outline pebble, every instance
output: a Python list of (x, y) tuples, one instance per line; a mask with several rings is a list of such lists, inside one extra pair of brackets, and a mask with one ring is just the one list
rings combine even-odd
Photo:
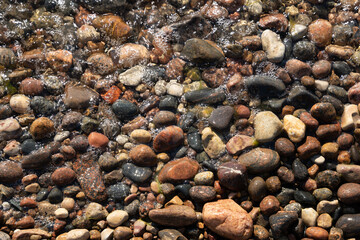
[(303, 208), (301, 212), (301, 217), (303, 221), (306, 226), (311, 227), (316, 226), (316, 221), (318, 217), (319, 214), (317, 213), (315, 209), (311, 208)]
[(198, 38), (193, 38), (188, 40), (187, 40), (181, 52), (181, 56), (190, 61), (199, 64), (212, 62), (210, 63), (219, 63), (225, 61), (224, 54), (220, 48), (213, 42), (207, 40), (203, 40)]
[(68, 107), (72, 109), (79, 109), (86, 108), (92, 105), (92, 104), (96, 104), (99, 98), (99, 94), (93, 90), (87, 87), (82, 86), (66, 85), (65, 89), (64, 104)]
[(104, 229), (101, 233), (101, 236), (100, 234), (101, 239), (106, 240), (112, 240), (113, 238), (114, 230), (109, 228)]
[(220, 184), (226, 188), (233, 191), (239, 191), (247, 188), (247, 175), (246, 168), (244, 165), (234, 162), (228, 162), (222, 164), (218, 167), (217, 174)]
[(138, 112), (138, 107), (133, 103), (126, 100), (117, 100), (116, 102), (112, 104), (112, 109), (116, 115), (120, 120), (123, 120), (128, 119), (135, 116)]
[(63, 219), (67, 218), (69, 214), (67, 209), (63, 208), (58, 208), (55, 212), (55, 217), (59, 219)]
[(88, 230), (86, 229), (74, 229), (70, 231), (66, 234), (66, 240), (86, 240), (90, 238), (90, 234)]
[(326, 200), (330, 200), (330, 198), (331, 198), (333, 194), (331, 190), (328, 188), (319, 188), (314, 190), (313, 195), (318, 201)]
[[(25, 239), (35, 235), (39, 236), (43, 238), (50, 238), (51, 236), (51, 234), (46, 231), (40, 229), (34, 228), (29, 229), (19, 230), (15, 232), (14, 233), (12, 237), (13, 240), (20, 240), (25, 238)], [(68, 239), (71, 240), (76, 240), (74, 239)], [(81, 239), (80, 239), (78, 240), (83, 240)]]
[(321, 79), (327, 77), (331, 72), (331, 64), (329, 61), (325, 60), (317, 60), (312, 67), (312, 73), (316, 78)]
[(106, 147), (109, 142), (109, 139), (104, 135), (100, 133), (96, 132), (91, 132), (88, 137), (88, 141), (90, 146), (92, 146), (96, 148), (102, 148)]
[(359, 111), (357, 106), (354, 104), (349, 104), (344, 107), (344, 109), (343, 113), (341, 117), (341, 129), (345, 131), (354, 129), (355, 127), (354, 117), (358, 116), (359, 115)]
[(333, 220), (331, 216), (327, 213), (324, 213), (320, 215), (319, 216), (317, 220), (317, 226), (323, 228), (327, 229), (331, 228), (332, 224), (332, 220)]
[(293, 79), (301, 79), (301, 77), (305, 76), (309, 76), (311, 73), (311, 67), (306, 63), (296, 59), (291, 59), (287, 61), (285, 67), (288, 72)]
[(213, 89), (206, 88), (204, 89), (196, 90), (187, 92), (183, 95), (185, 96), (185, 100), (191, 103), (197, 104), (201, 103), (206, 104), (217, 104), (215, 103), (223, 102), (226, 98), (225, 94), (221, 91), (217, 91)]
[(336, 228), (340, 228), (343, 232), (346, 238), (347, 237), (359, 237), (360, 235), (360, 230), (359, 221), (360, 214), (344, 214), (338, 219), (335, 226)]
[(85, 211), (86, 215), (87, 218), (93, 220), (100, 220), (104, 219), (108, 216), (108, 212), (106, 210), (101, 204), (93, 202), (91, 202), (87, 207)]
[(320, 142), (315, 138), (307, 135), (305, 143), (298, 147), (297, 150), (300, 158), (303, 159), (307, 159), (319, 153), (321, 149), (321, 147)]
[(89, 65), (90, 70), (94, 73), (96, 74), (105, 75), (112, 73), (114, 70), (114, 64), (110, 56), (107, 55), (103, 53), (95, 53), (91, 55), (90, 55), (88, 59), (86, 60)]
[(307, 228), (305, 233), (307, 237), (317, 240), (327, 240), (328, 238), (328, 233), (325, 229), (318, 227), (311, 227)]
[(175, 125), (177, 121), (176, 119), (176, 115), (173, 113), (169, 111), (161, 111), (157, 112), (153, 119), (153, 123), (154, 123), (156, 127), (160, 127), (164, 126)]
[(241, 207), (234, 201), (230, 199), (223, 200), (219, 200), (215, 202), (206, 203), (203, 208), (202, 215), (203, 220), (205, 225), (210, 229), (219, 235), (226, 238), (233, 239), (247, 239), (251, 237), (253, 228), (253, 222), (249, 214)]
[(298, 216), (296, 212), (290, 211), (291, 212), (284, 211), (280, 211), (270, 216), (269, 219), (270, 226), (272, 230), (274, 236), (279, 236), (285, 233), (288, 233), (290, 226), (295, 223), (298, 219)]
[(208, 128), (203, 129), (201, 139), (202, 139), (202, 143), (205, 151), (211, 158), (218, 158), (225, 153), (226, 149), (225, 151), (226, 146), (223, 142), (222, 140), (217, 133), (213, 131), (210, 127), (206, 127)]
[(360, 184), (356, 183), (345, 183), (340, 186), (337, 192), (338, 199), (342, 202), (346, 204), (355, 204), (359, 202), (360, 200)]
[(112, 198), (114, 201), (119, 202), (129, 195), (130, 191), (130, 187), (123, 183), (117, 183), (108, 187), (107, 192), (110, 198)]
[(275, 196), (269, 195), (262, 199), (262, 200), (259, 205), (261, 212), (266, 215), (269, 216), (277, 212), (280, 208), (280, 203)]
[(248, 149), (256, 145), (255, 140), (253, 137), (251, 137), (244, 135), (236, 135), (230, 139), (226, 144), (226, 148), (229, 153), (233, 155), (236, 155), (243, 151)]
[(61, 208), (63, 208), (70, 212), (74, 209), (75, 205), (75, 200), (73, 198), (69, 198), (67, 197), (65, 198), (64, 198), (61, 204)]
[(182, 233), (174, 229), (163, 229), (158, 232), (160, 239), (165, 240), (170, 240), (175, 239), (182, 240), (186, 240), (185, 236), (181, 234)]
[(336, 189), (339, 185), (341, 181), (340, 174), (334, 171), (330, 170), (325, 170), (323, 171), (318, 173), (315, 179), (317, 183), (318, 187), (326, 187), (332, 189)]
[(223, 106), (216, 108), (211, 114), (210, 118), (208, 120), (211, 127), (221, 130), (222, 129), (226, 129), (229, 125), (231, 120), (234, 113), (234, 108), (230, 106)]
[(182, 129), (176, 126), (169, 126), (163, 130), (154, 138), (153, 143), (153, 147), (156, 152), (162, 152), (169, 151), (183, 144), (183, 141), (184, 137)]
[(106, 217), (106, 220), (110, 227), (115, 228), (121, 225), (128, 220), (129, 216), (127, 212), (122, 210), (116, 210), (112, 212)]
[(138, 183), (142, 183), (145, 182), (150, 179), (152, 175), (152, 171), (150, 168), (146, 167), (139, 167), (131, 163), (127, 163), (122, 166), (123, 173), (125, 177), (127, 177), (133, 181)]
[(244, 165), (249, 172), (250, 173), (255, 174), (259, 174), (272, 171), (276, 169), (279, 166), (280, 162), (280, 157), (278, 153), (272, 150), (264, 148), (255, 148), (249, 152), (241, 155), (239, 156), (238, 161), (240, 164)]
[(204, 203), (209, 202), (215, 199), (217, 193), (213, 186), (194, 186), (190, 188), (189, 193), (190, 197), (196, 202), (200, 202)]
[(184, 180), (191, 179), (196, 175), (198, 171), (200, 166), (199, 165), (195, 160), (192, 160), (186, 157), (183, 158), (171, 161), (169, 163), (165, 164), (163, 168), (161, 170), (158, 176), (158, 180), (161, 182), (180, 182)]
[(278, 35), (274, 32), (268, 29), (263, 32), (261, 36), (262, 46), (265, 51), (267, 55), (267, 59), (272, 62), (276, 63), (281, 62), (284, 57), (285, 51), (285, 46), (282, 42), (279, 35)]
[(194, 181), (196, 185), (212, 185), (214, 182), (214, 176), (213, 172), (209, 171), (203, 171), (205, 172), (197, 173), (194, 177)]
[(167, 84), (166, 85), (166, 93), (172, 96), (179, 97), (181, 97), (183, 95), (184, 91), (183, 85), (179, 83), (176, 82), (176, 80), (169, 80), (171, 81)]
[(30, 98), (22, 94), (16, 94), (12, 96), (11, 96), (9, 104), (10, 104), (11, 109), (17, 113), (23, 114), (24, 113), (28, 112), (30, 109)]
[(280, 134), (283, 129), (283, 124), (278, 118), (275, 114), (269, 111), (263, 111), (265, 112), (261, 112), (256, 115), (254, 121), (255, 137), (258, 142), (262, 143), (271, 141)]
[(132, 237), (132, 230), (128, 227), (124, 227), (120, 226), (120, 227), (115, 228), (114, 233), (114, 239), (118, 240), (129, 239)]
[(0, 163), (0, 181), (4, 183), (14, 183), (19, 180), (23, 177), (23, 171), (21, 167), (18, 163), (10, 161), (3, 161), (1, 162)]
[(144, 65), (148, 63), (150, 56), (149, 52), (146, 48), (145, 46), (138, 44), (130, 43), (126, 43), (119, 49), (117, 54), (119, 55), (118, 65), (123, 68), (129, 68), (133, 67), (137, 65)]
[(289, 157), (294, 155), (295, 151), (295, 147), (294, 145), (289, 139), (285, 138), (278, 138), (275, 143), (275, 149), (278, 153), (280, 156), (285, 157)]
[(43, 81), (32, 78), (27, 78), (22, 81), (21, 82), (19, 88), (21, 93), (32, 96), (38, 95), (42, 95), (41, 94), (44, 88), (44, 86)]
[(146, 70), (144, 66), (138, 65), (127, 70), (119, 75), (119, 81), (126, 86), (137, 86), (141, 83), (143, 79), (145, 74), (145, 70)]
[(331, 43), (332, 35), (332, 26), (330, 22), (324, 19), (320, 19), (313, 21), (308, 27), (308, 38), (312, 41), (319, 47), (324, 47), (330, 44)]
[(316, 103), (315, 106), (314, 104), (310, 110), (311, 115), (315, 118), (320, 122), (325, 123), (329, 123), (333, 122), (336, 118), (336, 111), (333, 105), (330, 103), (324, 102), (326, 103)]
[(167, 226), (178, 227), (183, 227), (188, 226), (196, 222), (197, 220), (196, 213), (191, 207), (182, 205), (171, 205), (167, 207), (162, 209), (156, 209), (150, 210), (149, 214), (149, 218), (153, 221), (161, 225)]
[(296, 143), (302, 141), (302, 140), (305, 136), (306, 126), (301, 120), (297, 118), (292, 115), (286, 115), (284, 118), (284, 129), (287, 133), (291, 141)]
[(65, 167), (61, 168), (59, 168), (52, 173), (51, 178), (51, 179), (55, 185), (61, 186), (65, 186), (70, 184), (75, 180), (76, 176), (75, 172), (72, 169)]

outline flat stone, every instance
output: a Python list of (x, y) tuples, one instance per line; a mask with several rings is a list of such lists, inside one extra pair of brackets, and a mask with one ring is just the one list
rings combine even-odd
[(125, 176), (135, 182), (140, 183), (146, 182), (146, 181), (150, 179), (152, 175), (152, 171), (150, 168), (146, 167), (139, 167), (131, 163), (127, 163), (122, 166), (123, 173), (124, 175)]
[(174, 160), (164, 165), (164, 166), (161, 170), (158, 176), (159, 181), (162, 182), (180, 182), (188, 179), (192, 179), (196, 174), (198, 171), (200, 167), (197, 161), (189, 159), (190, 158), (185, 157), (180, 159)]
[(344, 214), (338, 219), (335, 226), (338, 228), (342, 229), (342, 230), (344, 233), (345, 237), (349, 238), (352, 237), (360, 237), (360, 214)]
[(183, 144), (184, 137), (183, 130), (180, 128), (176, 126), (169, 126), (163, 130), (154, 138), (153, 143), (153, 147), (155, 151), (159, 152), (163, 152), (172, 150), (177, 147)]
[(187, 40), (181, 54), (182, 57), (192, 62), (201, 64), (206, 63), (219, 63), (225, 61), (224, 54), (220, 48), (214, 43), (210, 41), (197, 38), (193, 38), (188, 40)]
[(23, 171), (20, 164), (10, 161), (1, 161), (0, 164), (0, 182), (7, 183), (15, 183), (16, 181), (21, 179), (23, 175)]
[(234, 108), (230, 106), (221, 106), (217, 108), (211, 113), (211, 115), (209, 119), (208, 119), (210, 126), (215, 128), (216, 129), (224, 129), (228, 127), (234, 113)]
[(356, 183), (345, 183), (340, 186), (337, 192), (338, 199), (342, 202), (346, 204), (356, 204), (360, 202), (360, 184)]
[(86, 108), (97, 103), (99, 99), (99, 94), (92, 89), (82, 86), (67, 85), (65, 89), (65, 93), (64, 100), (65, 105), (70, 108), (79, 109)]
[(244, 150), (248, 149), (256, 145), (256, 140), (252, 137), (250, 137), (246, 135), (236, 135), (230, 139), (226, 144), (226, 148), (229, 153), (233, 155), (237, 155), (238, 154)]
[(221, 91), (217, 91), (213, 89), (208, 88), (204, 88), (206, 89), (202, 89), (193, 91), (186, 92), (184, 96), (185, 96), (185, 100), (191, 103), (197, 104), (201, 103), (206, 104), (214, 104), (222, 102), (226, 99), (225, 93)]
[(336, 170), (347, 182), (356, 183), (360, 183), (360, 166), (358, 165), (351, 165), (343, 164), (339, 164), (336, 166)]
[(51, 234), (43, 230), (34, 228), (36, 229), (29, 229), (19, 230), (14, 233), (12, 237), (13, 240), (31, 239), (31, 236), (37, 235), (42, 237), (43, 238), (50, 238), (51, 236)]
[(182, 205), (171, 205), (166, 208), (160, 209), (154, 209), (149, 212), (149, 218), (153, 221), (161, 225), (167, 226), (180, 227), (184, 227), (192, 224), (196, 222), (197, 220), (196, 214), (194, 210), (190, 207)]
[(300, 119), (292, 115), (286, 115), (284, 118), (284, 129), (287, 133), (291, 141), (296, 143), (301, 141), (305, 136), (306, 126)]
[(263, 76), (259, 75), (261, 76), (252, 76), (245, 79), (244, 83), (250, 94), (257, 96), (261, 99), (275, 98), (278, 97), (282, 96), (285, 92), (285, 86), (283, 82), (279, 79), (272, 77), (267, 76)]

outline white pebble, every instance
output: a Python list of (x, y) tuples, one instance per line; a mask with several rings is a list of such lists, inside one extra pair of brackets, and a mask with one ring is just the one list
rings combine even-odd
[(170, 96), (171, 95), (178, 97), (181, 97), (183, 94), (183, 85), (179, 83), (178, 84), (176, 80), (171, 80), (166, 86), (167, 92)]
[(64, 208), (60, 208), (56, 210), (54, 214), (55, 214), (55, 217), (59, 219), (63, 219), (67, 218), (69, 214), (68, 212), (69, 211)]
[(109, 225), (109, 226), (114, 228), (119, 226), (126, 221), (127, 221), (129, 216), (127, 212), (123, 210), (115, 210), (108, 215), (106, 219)]

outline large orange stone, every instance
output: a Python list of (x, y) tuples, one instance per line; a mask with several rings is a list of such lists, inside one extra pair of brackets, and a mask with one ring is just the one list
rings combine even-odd
[(160, 172), (158, 176), (158, 180), (161, 182), (180, 182), (188, 179), (192, 179), (195, 176), (199, 169), (199, 164), (197, 161), (184, 157), (185, 158), (178, 159), (170, 162), (165, 165)]

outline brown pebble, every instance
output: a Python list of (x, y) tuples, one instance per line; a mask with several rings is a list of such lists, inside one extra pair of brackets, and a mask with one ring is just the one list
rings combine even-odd
[(326, 141), (330, 141), (336, 139), (341, 133), (341, 127), (339, 123), (335, 123), (337, 124), (332, 124), (320, 125), (317, 130), (316, 132), (316, 136), (321, 140)]
[(354, 142), (354, 138), (351, 134), (347, 133), (342, 133), (337, 139), (336, 141), (339, 146), (339, 149), (345, 150), (343, 149), (349, 149), (353, 143)]
[(310, 113), (306, 112), (304, 112), (300, 114), (300, 120), (305, 123), (307, 129), (313, 130), (317, 128), (319, 126), (319, 122), (313, 117), (312, 117)]
[(22, 182), (25, 186), (26, 185), (33, 183), (37, 181), (38, 177), (36, 174), (30, 174), (25, 176), (22, 178)]
[(292, 115), (295, 110), (295, 107), (290, 105), (287, 105), (283, 107), (281, 115), (283, 117), (288, 114)]
[(260, 202), (260, 208), (261, 212), (268, 216), (269, 216), (277, 212), (280, 208), (280, 203), (278, 199), (274, 196), (271, 195), (267, 196)]
[(269, 177), (266, 181), (266, 186), (268, 190), (272, 193), (275, 193), (280, 191), (281, 189), (281, 182), (278, 176), (273, 176)]
[(279, 154), (282, 157), (290, 157), (294, 155), (295, 151), (295, 147), (294, 145), (289, 139), (285, 138), (280, 138), (276, 140), (275, 145), (275, 149)]
[(305, 143), (300, 146), (299, 146), (297, 150), (300, 158), (303, 159), (307, 159), (319, 153), (321, 149), (321, 147), (320, 143), (315, 137), (307, 136)]
[(102, 148), (106, 147), (109, 141), (109, 139), (104, 135), (100, 133), (96, 132), (93, 132), (89, 134), (88, 139), (89, 145), (94, 147), (97, 148)]
[(308, 227), (305, 232), (306, 236), (311, 238), (315, 240), (327, 240), (328, 238), (328, 233), (325, 229), (318, 227)]
[(239, 118), (244, 118), (248, 119), (250, 117), (251, 113), (249, 108), (243, 105), (237, 105), (234, 107), (235, 111), (235, 115)]
[(305, 87), (312, 88), (315, 84), (315, 79), (309, 76), (303, 76), (301, 79), (302, 86), (303, 84)]
[(285, 166), (281, 166), (277, 171), (277, 174), (279, 178), (283, 181), (287, 183), (293, 183), (295, 179), (294, 173), (286, 167)]
[(26, 95), (34, 96), (37, 95), (41, 95), (41, 94), (43, 90), (44, 86), (42, 81), (34, 78), (25, 78), (20, 84), (19, 88), (20, 92)]

